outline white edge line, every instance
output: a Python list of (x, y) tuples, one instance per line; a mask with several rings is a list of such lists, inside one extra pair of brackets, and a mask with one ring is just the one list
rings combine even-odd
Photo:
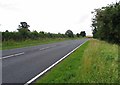
[(16, 56), (23, 55), (24, 53), (25, 52), (20, 52), (22, 53), (19, 53), (7, 56), (0, 58), (0, 60), (3, 59), (4, 59)]
[(33, 78), (23, 85), (26, 85), (30, 84), (42, 75), (52, 68), (57, 64), (68, 56), (76, 50), (81, 46), (88, 41), (88, 40), (78, 46), (70, 52), (63, 57), (59, 60), (46, 69)]

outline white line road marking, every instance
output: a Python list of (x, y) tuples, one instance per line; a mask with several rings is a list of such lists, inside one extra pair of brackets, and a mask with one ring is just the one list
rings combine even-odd
[(51, 47), (44, 47), (46, 48), (41, 48), (40, 51), (50, 48)]
[(23, 55), (25, 53), (23, 52), (19, 53), (11, 55), (10, 55), (3, 57), (0, 58), (0, 59), (4, 59), (16, 56)]
[[(16, 56), (23, 55), (25, 53), (23, 52), (19, 53), (18, 53), (6, 56), (0, 58), (0, 60), (3, 59), (4, 59)], [(42, 48), (41, 47), (40, 51), (43, 50), (53, 47), (57, 46), (58, 45), (53, 45), (53, 46)]]
[(46, 48), (41, 48), (40, 51), (45, 50), (49, 48), (51, 48), (56, 46), (58, 45), (52, 45), (54, 46), (44, 47)]
[(33, 78), (23, 85), (27, 85), (30, 84), (42, 75), (52, 68), (57, 64), (67, 57), (76, 50), (81, 46), (88, 41), (88, 40), (78, 46), (70, 52), (63, 57), (59, 60), (46, 69)]

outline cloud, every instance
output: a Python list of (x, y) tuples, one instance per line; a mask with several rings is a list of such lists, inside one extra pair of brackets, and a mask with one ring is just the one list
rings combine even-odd
[(5, 3), (1, 2), (0, 3), (0, 8), (1, 8), (8, 11), (8, 10), (11, 11), (19, 11), (19, 10), (14, 3), (9, 3), (3, 2)]

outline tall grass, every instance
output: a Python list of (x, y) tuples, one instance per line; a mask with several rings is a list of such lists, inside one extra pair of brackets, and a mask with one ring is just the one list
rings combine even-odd
[(87, 49), (84, 52), (83, 56), (81, 60), (81, 68), (79, 74), (78, 72), (80, 81), (81, 83), (81, 81), (87, 83), (85, 82), (90, 83), (114, 83), (118, 82), (118, 46), (114, 44), (109, 44), (103, 41), (95, 40), (91, 40), (89, 44)]
[(40, 78), (41, 79), (36, 81), (37, 85), (40, 83), (117, 83), (119, 82), (118, 75), (118, 45), (106, 43), (107, 42), (96, 40), (91, 40), (89, 41), (83, 45), (72, 54), (66, 59), (59, 64), (50, 71), (43, 76), (44, 77)]

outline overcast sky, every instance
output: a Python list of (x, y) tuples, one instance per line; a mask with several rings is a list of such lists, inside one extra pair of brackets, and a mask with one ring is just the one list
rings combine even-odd
[(0, 31), (4, 31), (7, 30), (12, 31), (16, 31), (20, 22), (27, 22), (30, 26), (30, 28), (29, 28), (31, 31), (36, 30), (39, 32), (39, 31), (43, 31), (47, 32), (56, 33), (60, 32), (61, 33), (65, 33), (65, 31), (69, 29), (73, 31), (75, 33), (80, 33), (80, 31), (86, 31), (87, 35), (92, 35), (91, 27), (91, 18), (94, 16), (90, 13), (96, 8), (99, 8), (108, 4), (111, 4), (112, 2), (116, 2), (116, 0), (0, 0)]

